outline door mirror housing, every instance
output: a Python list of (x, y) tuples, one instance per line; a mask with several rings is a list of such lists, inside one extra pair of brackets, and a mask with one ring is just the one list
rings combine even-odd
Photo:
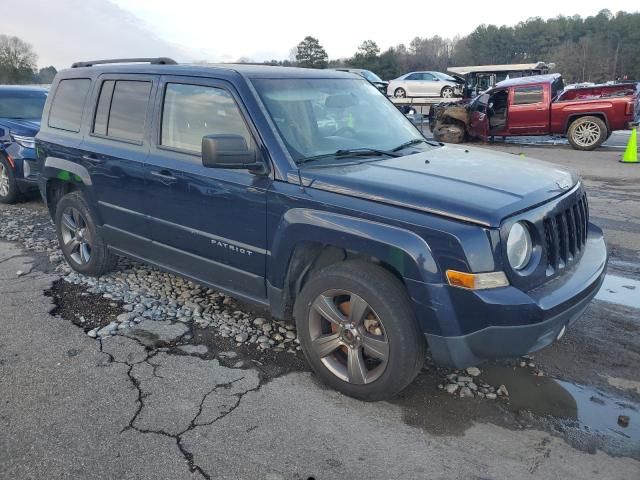
[(257, 160), (257, 156), (256, 151), (249, 148), (245, 139), (243, 136), (234, 134), (215, 134), (202, 137), (202, 160), (203, 166), (210, 168), (261, 170), (263, 169), (263, 163)]

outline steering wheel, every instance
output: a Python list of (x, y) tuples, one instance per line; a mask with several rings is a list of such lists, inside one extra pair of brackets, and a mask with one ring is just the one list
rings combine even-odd
[(343, 134), (349, 134), (349, 136), (353, 137), (357, 134), (354, 128), (347, 126), (346, 127), (342, 127), (337, 130), (333, 132), (332, 136), (340, 136)]

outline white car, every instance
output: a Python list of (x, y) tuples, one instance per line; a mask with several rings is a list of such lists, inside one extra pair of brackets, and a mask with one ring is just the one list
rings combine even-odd
[(432, 71), (419, 71), (408, 73), (389, 82), (387, 89), (387, 95), (398, 98), (413, 97), (438, 97), (451, 98), (462, 93), (462, 86), (452, 77), (444, 73)]

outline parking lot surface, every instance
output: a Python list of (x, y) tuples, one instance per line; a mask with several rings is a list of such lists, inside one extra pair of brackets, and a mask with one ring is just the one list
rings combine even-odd
[(610, 256), (609, 276), (598, 299), (562, 340), (530, 358), (481, 365), (477, 383), (489, 393), (503, 389), (509, 394), (462, 397), (446, 392), (447, 376), (468, 374), (435, 367), (428, 359), (417, 381), (392, 402), (363, 403), (323, 387), (310, 372), (297, 346), (294, 329), (228, 297), (133, 262), (121, 261), (116, 272), (97, 280), (71, 273), (62, 261), (45, 209), (37, 199), (15, 206), (0, 207), (0, 478), (181, 478), (332, 479), (336, 478), (611, 479), (640, 479), (640, 311), (633, 302), (640, 287), (640, 165), (618, 164), (619, 151), (580, 152), (559, 146), (542, 148), (500, 144), (480, 146), (511, 152), (523, 159), (538, 158), (573, 168), (583, 176), (590, 198), (592, 221), (604, 228)]

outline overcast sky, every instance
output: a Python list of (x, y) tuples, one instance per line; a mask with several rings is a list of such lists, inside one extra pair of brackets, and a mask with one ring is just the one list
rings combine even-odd
[[(553, 17), (560, 15), (594, 15), (603, 8), (633, 12), (640, 10), (638, 1), (620, 0), (597, 1), (589, 0), (541, 0), (525, 2), (517, 0), (493, 0), (486, 2), (474, 2), (472, 7), (465, 2), (414, 0), (383, 2), (355, 0), (233, 0), (2, 0), (3, 25), (0, 33), (18, 36), (32, 44), (39, 56), (39, 66), (55, 65), (59, 70), (75, 61), (102, 58), (143, 56), (170, 56), (179, 61), (235, 61), (242, 57), (257, 61), (288, 58), (292, 48), (307, 35), (318, 37), (332, 59), (351, 56), (363, 40), (372, 39), (383, 49), (402, 43), (408, 44), (413, 37), (439, 35), (446, 37), (469, 34), (480, 23), (513, 25), (532, 16)], [(489, 6), (483, 10), (478, 7), (484, 3)]]

